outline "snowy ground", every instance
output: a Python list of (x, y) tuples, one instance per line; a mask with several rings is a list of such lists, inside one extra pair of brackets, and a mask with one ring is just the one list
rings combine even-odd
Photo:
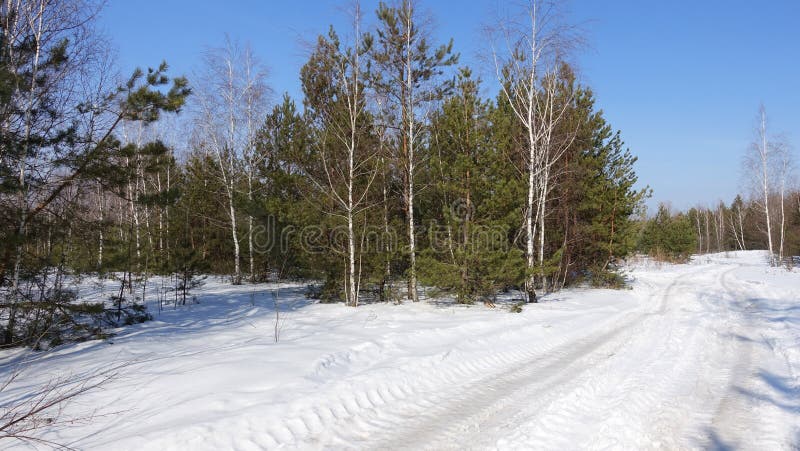
[[(43, 437), (78, 449), (329, 449), (688, 449), (697, 448), (773, 450), (800, 448), (800, 272), (767, 268), (763, 252), (743, 252), (699, 257), (687, 265), (640, 264), (629, 269), (633, 290), (570, 290), (550, 296), (542, 304), (527, 306), (521, 315), (482, 306), (467, 308), (444, 303), (363, 306), (356, 309), (307, 302), (301, 286), (257, 286), (232, 287), (212, 282), (197, 291), (200, 304), (165, 310), (152, 322), (126, 328), (111, 339), (64, 346), (37, 357), (23, 376), (0, 395), (0, 403), (18, 398), (55, 375), (79, 375), (126, 362), (115, 380), (68, 405), (62, 415), (78, 417), (94, 411), (93, 421), (47, 430)], [(274, 340), (275, 314), (270, 290), (277, 290), (284, 309), (280, 342)], [(0, 376), (6, 375), (22, 355), (17, 351), (0, 355)]]

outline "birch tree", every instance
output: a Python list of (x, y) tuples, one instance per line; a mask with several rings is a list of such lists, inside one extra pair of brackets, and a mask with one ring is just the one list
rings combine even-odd
[(718, 251), (721, 252), (727, 250), (727, 246), (725, 238), (726, 233), (725, 220), (725, 214), (726, 208), (723, 202), (720, 201), (717, 207), (717, 211), (716, 220), (717, 231)]
[(382, 249), (384, 256), (383, 276), (380, 283), (380, 301), (388, 301), (393, 294), (391, 285), (392, 275), (392, 249), (390, 223), (390, 186), (392, 181), (391, 152), (391, 146), (392, 134), (389, 128), (389, 124), (394, 123), (392, 112), (386, 108), (387, 102), (385, 96), (373, 92), (375, 107), (375, 114), (377, 118), (376, 131), (378, 138), (378, 153), (381, 189), (381, 193), (383, 237)]
[(432, 106), (453, 88), (453, 80), (441, 80), (443, 69), (458, 62), (458, 54), (452, 54), (452, 40), (447, 44), (432, 48), (429, 43), (430, 25), (422, 18), (415, 0), (400, 0), (390, 6), (381, 2), (377, 11), (379, 22), (376, 38), (376, 47), (372, 57), (374, 67), (371, 76), (373, 85), (380, 95), (386, 99), (388, 108), (394, 109), (397, 122), (390, 127), (396, 133), (398, 148), (395, 157), (402, 173), (403, 185), (402, 197), (405, 205), (409, 263), (407, 298), (415, 302), (419, 300), (417, 286), (415, 196), (415, 176), (420, 158), (418, 148), (422, 143), (429, 122)]
[(729, 220), (730, 230), (732, 231), (738, 250), (746, 250), (746, 245), (744, 239), (744, 202), (738, 194), (731, 205), (730, 213), (731, 213)]
[(525, 13), (521, 21), (509, 19), (503, 20), (493, 32), (492, 53), (496, 75), (500, 85), (502, 94), (508, 102), (518, 123), (525, 132), (524, 173), (527, 180), (527, 193), (523, 217), (526, 259), (528, 272), (525, 289), (529, 302), (536, 302), (536, 275), (538, 266), (542, 286), (546, 291), (547, 283), (543, 270), (545, 246), (545, 223), (548, 194), (551, 190), (551, 170), (568, 145), (554, 146), (554, 130), (563, 117), (569, 102), (558, 105), (555, 101), (560, 54), (567, 48), (567, 33), (553, 22), (552, 5), (539, 0), (532, 0), (526, 3)]
[[(261, 122), (265, 116), (271, 91), (266, 83), (267, 71), (253, 54), (251, 48), (248, 46), (243, 49), (244, 54), (242, 59), (243, 71), (243, 89), (242, 98), (244, 110), (243, 115), (245, 130), (243, 157), (246, 181), (246, 194), (250, 210), (254, 201), (254, 195), (258, 189), (258, 183), (257, 176), (259, 168), (269, 155), (258, 151), (256, 143)], [(248, 224), (247, 236), (248, 240), (249, 274), (251, 283), (256, 281), (253, 215), (249, 212), (247, 216)]]
[(347, 239), (345, 278), (345, 301), (347, 305), (357, 307), (361, 276), (359, 241), (356, 236), (355, 225), (356, 218), (370, 206), (367, 197), (377, 172), (377, 151), (370, 141), (370, 119), (366, 108), (365, 77), (365, 56), (372, 46), (372, 36), (361, 32), (361, 7), (356, 3), (352, 12), (353, 41), (350, 47), (343, 47), (337, 34), (331, 29), (327, 38), (320, 36), (314, 53), (302, 70), (303, 86), (311, 115), (317, 120), (320, 136), (317, 140), (321, 173), (311, 178), (313, 185), (337, 208), (329, 214), (344, 220)]
[(759, 167), (759, 179), (763, 201), (764, 214), (766, 225), (766, 232), (770, 257), (770, 261), (774, 263), (774, 251), (770, 209), (769, 207), (770, 185), (771, 180), (769, 171), (770, 161), (772, 157), (772, 148), (771, 144), (768, 140), (767, 129), (767, 120), (765, 107), (761, 105), (759, 113), (758, 140), (756, 145)]
[[(213, 157), (225, 190), (225, 197), (234, 257), (234, 271), (233, 280), (236, 285), (242, 281), (241, 256), (238, 221), (240, 206), (237, 197), (244, 181), (247, 200), (252, 201), (256, 172), (262, 156), (256, 152), (255, 140), (258, 129), (257, 125), (263, 118), (266, 108), (268, 89), (266, 83), (266, 72), (254, 56), (249, 46), (242, 46), (227, 37), (223, 47), (208, 50), (204, 56), (204, 69), (197, 77), (199, 81), (196, 121), (201, 135), (197, 137), (202, 145)], [(251, 281), (255, 276), (253, 234), (253, 218), (248, 213), (248, 245)]]
[(697, 233), (697, 242), (698, 246), (697, 253), (702, 255), (703, 251), (703, 236), (701, 219), (702, 213), (702, 207), (698, 206), (694, 210), (692, 215), (690, 210), (690, 216), (694, 216), (695, 222), (695, 229)]
[(745, 159), (746, 170), (753, 175), (751, 181), (755, 190), (757, 199), (763, 214), (765, 227), (764, 231), (770, 257), (770, 264), (775, 264), (775, 248), (773, 240), (773, 220), (770, 205), (770, 198), (774, 188), (774, 175), (773, 170), (776, 151), (776, 145), (772, 141), (772, 137), (769, 133), (766, 108), (762, 104), (759, 109), (755, 141), (751, 144), (750, 149)]
[(549, 291), (548, 278), (545, 269), (545, 229), (548, 212), (547, 208), (554, 181), (554, 167), (572, 143), (575, 137), (575, 130), (568, 130), (566, 136), (556, 136), (556, 129), (563, 119), (572, 102), (573, 94), (571, 89), (561, 83), (558, 70), (555, 66), (545, 78), (542, 83), (543, 98), (541, 103), (536, 108), (541, 113), (539, 153), (535, 167), (539, 180), (537, 217), (539, 222), (538, 227), (538, 263), (541, 286), (544, 291)]
[(793, 163), (790, 150), (787, 144), (783, 141), (779, 141), (776, 145), (774, 168), (776, 175), (779, 194), (780, 212), (780, 227), (778, 253), (778, 261), (783, 263), (786, 237), (786, 199), (793, 167)]

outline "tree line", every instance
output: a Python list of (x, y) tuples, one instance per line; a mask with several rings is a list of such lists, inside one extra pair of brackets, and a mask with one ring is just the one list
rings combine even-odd
[[(650, 190), (637, 188), (634, 156), (602, 114), (591, 88), (581, 83), (566, 58), (573, 39), (568, 28), (554, 24), (548, 3), (533, 1), (520, 10), (521, 21), (503, 21), (491, 30), (493, 51), (486, 63), (498, 87), (496, 96), (483, 96), (486, 83), (461, 61), (452, 41), (435, 43), (429, 23), (412, 0), (378, 4), (372, 27), (365, 27), (362, 9), (355, 5), (348, 30), (331, 29), (317, 38), (299, 74), (303, 98), (273, 97), (266, 69), (250, 48), (231, 39), (205, 53), (201, 68), (190, 78), (168, 76), (166, 63), (118, 81), (105, 45), (92, 28), (98, 4), (77, 0), (16, 0), (0, 6), (0, 131), (2, 140), (0, 241), (3, 343), (9, 345), (100, 334), (102, 324), (142, 321), (143, 281), (153, 275), (171, 275), (183, 299), (199, 274), (228, 274), (234, 284), (290, 279), (319, 281), (315, 296), (353, 306), (366, 301), (418, 301), (422, 295), (448, 294), (464, 304), (489, 299), (504, 291), (519, 290), (525, 302), (572, 284), (619, 285), (618, 265), (640, 245), (643, 202)], [(68, 282), (85, 273), (119, 279), (120, 290), (110, 300), (114, 307), (77, 302)]]
[(794, 177), (794, 160), (791, 146), (783, 135), (773, 133), (768, 127), (766, 108), (762, 105), (758, 112), (753, 141), (744, 153), (742, 161), (742, 191), (727, 205), (721, 201), (715, 206), (697, 206), (684, 211), (673, 211), (667, 204), (660, 205), (657, 214), (643, 223), (640, 242), (640, 250), (666, 260), (684, 260), (693, 254), (699, 254), (743, 250), (767, 250), (770, 265), (793, 267), (800, 263), (800, 190)]

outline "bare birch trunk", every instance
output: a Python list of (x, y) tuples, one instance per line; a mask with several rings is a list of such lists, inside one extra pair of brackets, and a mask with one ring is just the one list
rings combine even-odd
[[(248, 213), (248, 241), (249, 263), (250, 282), (255, 284), (256, 278), (255, 274), (254, 245), (253, 236), (254, 232), (253, 227), (253, 216)], [(253, 168), (249, 168), (248, 179), (248, 199), (252, 204), (253, 200), (253, 180), (252, 182), (253, 174)]]
[(717, 213), (712, 213), (712, 215), (714, 222), (714, 229), (716, 242), (717, 246), (716, 247), (717, 252), (721, 251), (721, 246), (720, 227), (718, 218)]
[[(536, 189), (535, 144), (535, 140), (532, 127), (528, 127), (529, 145), (528, 178), (528, 187), (526, 217), (526, 258), (528, 275), (526, 283), (526, 293), (528, 302), (537, 302), (537, 298), (535, 288), (535, 277), (534, 273), (535, 263), (535, 257), (534, 244), (535, 240), (534, 217), (534, 208)], [(528, 115), (530, 121), (532, 121), (533, 112), (531, 110)]]
[(746, 248), (744, 236), (743, 221), (741, 210), (739, 210), (737, 215), (738, 219), (740, 234), (739, 234), (741, 238), (742, 250), (747, 250)]
[[(502, 94), (509, 103), (517, 120), (527, 134), (525, 157), (527, 181), (528, 189), (523, 220), (525, 236), (525, 251), (527, 276), (525, 282), (525, 289), (528, 302), (537, 302), (536, 287), (537, 266), (543, 289), (547, 290), (548, 282), (544, 266), (545, 258), (547, 201), (552, 181), (551, 169), (571, 143), (574, 136), (558, 146), (552, 141), (556, 124), (560, 122), (569, 102), (565, 100), (564, 108), (556, 112), (555, 97), (557, 90), (557, 73), (555, 69), (558, 62), (558, 32), (554, 30), (552, 35), (543, 36), (539, 14), (540, 1), (531, 0), (528, 5), (525, 29), (519, 29), (509, 23), (501, 25), (507, 52), (502, 60), (494, 50), (495, 67)], [(544, 71), (542, 78), (540, 68), (545, 54), (553, 60), (546, 60), (554, 65), (552, 72)]]
[(408, 182), (408, 216), (408, 230), (410, 265), (409, 273), (408, 294), (408, 298), (414, 302), (419, 302), (417, 287), (416, 260), (416, 244), (414, 214), (414, 170), (415, 172), (414, 159), (415, 125), (412, 64), (412, 44), (411, 39), (412, 25), (411, 21), (412, 15), (409, 11), (406, 15), (407, 19), (406, 30), (406, 36), (407, 40), (406, 45), (406, 91), (407, 97), (406, 114), (408, 122)]
[[(229, 208), (229, 213), (231, 224), (231, 235), (234, 247), (234, 261), (235, 265), (234, 270), (234, 284), (241, 284), (240, 252), (240, 248), (237, 231), (236, 213), (233, 200), (233, 194), (228, 194)], [(232, 188), (228, 187), (228, 192), (232, 191)]]
[(383, 181), (382, 189), (383, 203), (383, 229), (384, 235), (382, 239), (386, 259), (385, 263), (384, 278), (384, 285), (383, 290), (386, 291), (386, 286), (391, 279), (391, 268), (390, 241), (389, 215), (388, 206), (388, 189), (387, 184), (388, 184), (386, 172), (385, 162), (382, 161)]
[(542, 291), (546, 293), (548, 291), (547, 278), (544, 268), (545, 231), (546, 200), (548, 187), (549, 175), (547, 170), (542, 176), (542, 182), (543, 184), (539, 201), (539, 237), (538, 260)]
[(769, 205), (769, 171), (768, 169), (770, 152), (769, 151), (767, 134), (766, 113), (763, 105), (760, 110), (760, 120), (759, 133), (760, 143), (759, 154), (761, 166), (761, 184), (763, 199), (763, 204), (766, 223), (766, 233), (768, 241), (768, 248), (771, 264), (774, 264), (774, 250), (772, 236), (771, 217)]
[[(163, 234), (164, 208), (165, 207), (158, 208), (158, 244), (159, 258), (163, 258), (164, 245)], [(162, 191), (161, 176), (160, 171), (156, 174), (157, 189), (160, 194)]]
[[(41, 50), (45, 2), (41, 0), (38, 3), (38, 13), (34, 14), (27, 10), (29, 22), (34, 39), (35, 50), (31, 72), (31, 81), (30, 92), (24, 114), (24, 150), (18, 166), (19, 174), (18, 206), (20, 215), (17, 231), (18, 240), (15, 246), (15, 256), (12, 275), (11, 298), (11, 306), (4, 336), (4, 344), (9, 345), (13, 343), (14, 330), (16, 326), (17, 306), (19, 299), (19, 285), (21, 274), (22, 255), (23, 251), (22, 238), (26, 232), (28, 217), (28, 195), (26, 185), (26, 162), (32, 125), (31, 121), (34, 104), (34, 97), (38, 79), (38, 72)], [(4, 31), (8, 39), (6, 44), (9, 50), (9, 57), (13, 54), (14, 43), (9, 31), (16, 29), (17, 23), (9, 24)], [(18, 14), (10, 14), (12, 7), (9, 0), (7, 8), (10, 16), (21, 16), (23, 12), (18, 4)], [(18, 21), (21, 17), (14, 17)]]
[(784, 254), (785, 226), (785, 174), (782, 174), (781, 177), (780, 200), (780, 216), (781, 220), (780, 225), (780, 235), (779, 248), (778, 259), (780, 265), (783, 262)]
[(104, 197), (103, 193), (102, 186), (98, 185), (97, 195), (98, 195), (99, 230), (98, 253), (98, 258), (97, 262), (98, 266), (98, 270), (101, 270), (103, 265), (104, 239)]
[(698, 207), (695, 217), (696, 221), (696, 225), (698, 240), (698, 254), (702, 254), (703, 248), (703, 238), (700, 219), (701, 211)]

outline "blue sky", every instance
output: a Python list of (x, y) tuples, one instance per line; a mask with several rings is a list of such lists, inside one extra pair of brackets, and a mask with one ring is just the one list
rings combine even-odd
[[(752, 138), (758, 105), (765, 103), (773, 131), (783, 133), (795, 148), (800, 147), (800, 1), (787, 0), (615, 1), (572, 0), (566, 4), (567, 18), (579, 25), (588, 44), (574, 55), (582, 81), (594, 89), (599, 106), (639, 159), (637, 170), (641, 182), (655, 189), (649, 206), (668, 200), (676, 208), (731, 200), (741, 189), (741, 158)], [(225, 2), (200, 0), (110, 0), (101, 18), (101, 26), (117, 47), (119, 64), (126, 73), (136, 66), (153, 66), (166, 59), (175, 74), (189, 74), (198, 66), (203, 48), (222, 44), (225, 33), (244, 42), (249, 42), (270, 71), (270, 83), (278, 97), (284, 90), (299, 99), (299, 70), (306, 57), (303, 41), (311, 41), (331, 24), (344, 31), (343, 0), (285, 1), (229, 0)], [(504, 2), (496, 0), (453, 1), (421, 0), (421, 6), (433, 16), (436, 36), (442, 41), (452, 37), (462, 62), (480, 73), (479, 56), (486, 49), (481, 29)], [(364, 11), (374, 11), (377, 1), (362, 1)], [(492, 72), (484, 72), (487, 81)]]

